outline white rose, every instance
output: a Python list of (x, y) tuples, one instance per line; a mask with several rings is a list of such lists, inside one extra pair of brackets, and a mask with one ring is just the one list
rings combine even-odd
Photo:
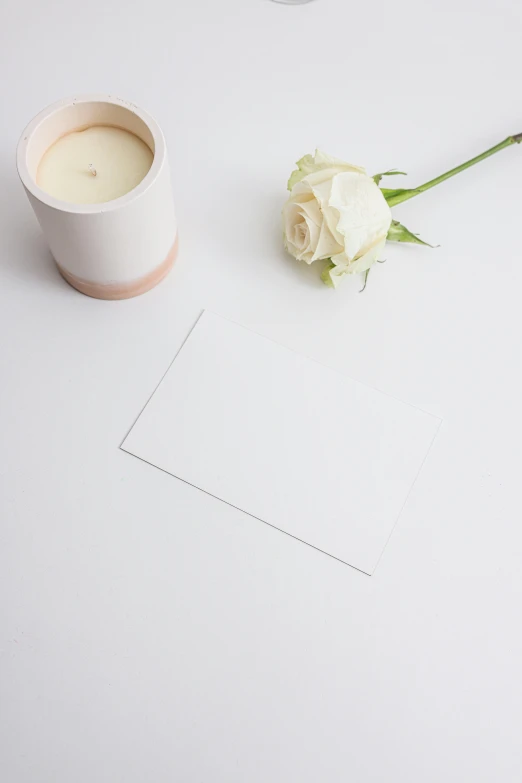
[(288, 185), (290, 196), (283, 209), (284, 237), (286, 249), (296, 258), (310, 264), (317, 260), (331, 259), (333, 266), (328, 274), (332, 283), (336, 285), (342, 276), (347, 273), (366, 272), (382, 253), (392, 218), (390, 209), (379, 187), (363, 168), (357, 167), (316, 151), (315, 156), (308, 155), (297, 162), (298, 168), (291, 176)]

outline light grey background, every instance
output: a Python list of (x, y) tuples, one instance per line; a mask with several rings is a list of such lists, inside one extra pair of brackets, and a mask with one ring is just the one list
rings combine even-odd
[[(281, 250), (279, 214), (292, 161), (316, 146), (375, 172), (399, 166), (415, 185), (521, 129), (520, 60), (522, 9), (512, 0), (402, 0), (369, 4), (324, 0), (297, 7), (256, 0), (53, 3), (3, 1), (0, 34), (1, 96), (0, 187), (0, 582), (0, 776), (3, 783), (140, 783), (148, 780), (221, 783), (355, 782), (448, 783), (520, 780), (522, 703), (520, 431), (520, 364), (522, 267), (520, 260), (522, 148), (511, 149), (396, 210), (396, 217), (440, 248), (391, 247), (361, 296), (355, 280), (333, 293), (318, 283), (316, 270), (295, 265)], [(287, 346), (444, 418), (444, 424), (375, 575), (369, 579), (118, 450), (120, 443), (203, 307), (218, 311)], [(158, 289), (137, 300), (108, 304), (77, 295), (57, 275), (15, 173), (14, 152), (19, 133), (35, 112), (60, 97), (86, 91), (112, 91), (152, 111), (165, 131), (172, 164), (182, 247), (174, 272)]]

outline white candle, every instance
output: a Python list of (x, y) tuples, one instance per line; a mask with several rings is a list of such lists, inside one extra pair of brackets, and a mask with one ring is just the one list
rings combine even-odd
[(60, 101), (41, 112), (26, 128), (18, 144), (17, 161), (19, 174), (61, 274), (74, 287), (91, 296), (107, 299), (123, 299), (143, 293), (158, 283), (172, 267), (177, 247), (177, 230), (165, 141), (161, 130), (154, 119), (133, 104), (111, 96), (88, 95)]
[(38, 165), (36, 182), (43, 190), (59, 199), (79, 204), (88, 204), (108, 202), (130, 192), (140, 183), (151, 168), (153, 157), (152, 151), (138, 136), (120, 128), (105, 126), (94, 126), (67, 134), (55, 142), (46, 152)]

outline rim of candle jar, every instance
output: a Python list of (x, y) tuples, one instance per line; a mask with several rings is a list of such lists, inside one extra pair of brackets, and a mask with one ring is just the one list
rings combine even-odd
[[(100, 94), (86, 94), (63, 99), (48, 106), (33, 118), (23, 131), (17, 146), (17, 168), (22, 183), (33, 196), (50, 207), (65, 212), (77, 214), (96, 214), (115, 210), (142, 196), (155, 181), (163, 166), (166, 156), (166, 143), (160, 127), (151, 115), (131, 102), (110, 95)], [(153, 159), (151, 167), (141, 182), (129, 192), (113, 200), (88, 204), (79, 204), (56, 198), (40, 187), (31, 173), (27, 160), (28, 151), (31, 138), (50, 117), (72, 106), (84, 103), (103, 103), (118, 106), (137, 116), (147, 127), (154, 141)], [(75, 131), (74, 127), (64, 135)]]

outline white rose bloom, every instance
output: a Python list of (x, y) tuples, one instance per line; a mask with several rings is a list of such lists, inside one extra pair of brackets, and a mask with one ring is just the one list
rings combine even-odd
[(381, 256), (392, 220), (391, 211), (380, 189), (363, 168), (353, 166), (316, 150), (315, 156), (307, 155), (298, 162), (298, 170), (293, 173), (288, 184), (290, 196), (283, 209), (284, 237), (286, 249), (296, 258), (310, 264), (317, 260), (330, 259), (334, 265), (328, 275), (335, 286), (344, 274), (367, 271)]

